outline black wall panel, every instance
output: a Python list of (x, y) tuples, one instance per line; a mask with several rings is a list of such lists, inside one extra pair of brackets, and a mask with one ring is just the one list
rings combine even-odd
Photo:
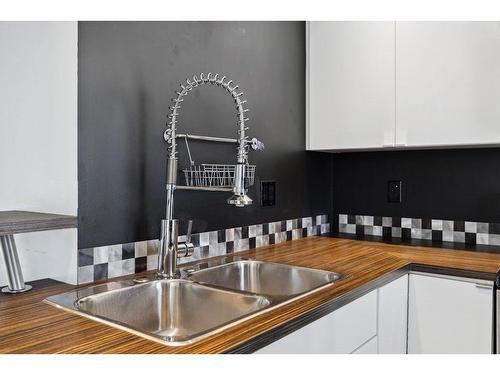
[[(175, 214), (180, 219), (194, 218), (194, 231), (204, 231), (329, 212), (331, 205), (331, 155), (305, 152), (305, 24), (301, 22), (79, 22), (78, 70), (79, 224), (79, 248), (156, 238), (159, 234), (159, 220), (164, 216), (165, 200), (166, 145), (162, 136), (169, 104), (180, 83), (195, 73), (209, 72), (225, 74), (239, 84), (248, 100), (250, 136), (256, 136), (267, 145), (263, 153), (250, 153), (250, 161), (257, 164), (257, 182), (248, 194), (257, 202), (253, 206), (241, 209), (229, 206), (225, 203), (228, 193), (177, 192)], [(233, 101), (221, 88), (200, 87), (184, 100), (179, 121), (179, 131), (198, 134), (235, 137), (237, 128)], [(235, 146), (189, 142), (195, 162), (235, 163)], [(274, 207), (259, 207), (259, 180), (277, 180), (277, 201)], [(180, 150), (181, 166), (187, 166), (185, 148), (181, 143)]]
[[(378, 152), (345, 153), (333, 155), (333, 204), (335, 213), (339, 213), (426, 218), (465, 220), (492, 222), (500, 222), (500, 148), (484, 148), (480, 149), (413, 150)], [(387, 198), (387, 183), (390, 179), (403, 181), (401, 203), (388, 203)]]

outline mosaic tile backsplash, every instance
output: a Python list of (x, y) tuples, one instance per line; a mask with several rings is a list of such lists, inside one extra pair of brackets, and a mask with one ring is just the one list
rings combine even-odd
[(414, 218), (359, 215), (339, 214), (339, 232), (361, 235), (381, 236), (388, 238), (394, 237), (405, 239), (414, 239), (429, 240), (440, 243), (445, 242), (454, 242), (475, 245), (500, 245), (500, 223), (492, 223), (468, 221), (432, 219)]
[[(305, 237), (328, 233), (330, 229), (327, 215), (320, 215), (312, 217), (307, 217), (254, 225), (193, 234), (192, 241), (195, 247), (192, 257), (178, 259), (178, 263), (181, 264), (189, 262), (251, 249)], [(149, 270), (157, 269), (159, 240), (153, 240), (83, 249), (78, 249), (78, 284), (82, 284), (132, 274)], [(178, 241), (185, 241), (184, 236), (180, 236)]]

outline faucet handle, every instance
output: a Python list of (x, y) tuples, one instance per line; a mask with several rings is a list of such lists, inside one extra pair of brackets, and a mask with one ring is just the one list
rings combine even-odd
[(188, 257), (192, 255), (194, 251), (194, 246), (192, 242), (191, 243), (192, 231), (192, 225), (193, 221), (189, 219), (188, 223), (188, 227), (184, 242), (178, 244), (177, 253), (177, 258)]
[(192, 228), (193, 220), (189, 220), (188, 222), (188, 226), (186, 236), (186, 243), (191, 243), (192, 232)]

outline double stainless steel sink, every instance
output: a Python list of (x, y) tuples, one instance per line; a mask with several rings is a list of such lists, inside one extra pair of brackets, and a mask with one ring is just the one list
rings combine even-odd
[(49, 297), (45, 301), (50, 304), (161, 343), (171, 345), (182, 345), (194, 342), (276, 306), (286, 303), (297, 297), (318, 289), (341, 279), (342, 275), (332, 272), (252, 260), (242, 260), (188, 273), (184, 279), (158, 280), (152, 278), (142, 283), (137, 283), (132, 280), (114, 282), (76, 290), (71, 292)]

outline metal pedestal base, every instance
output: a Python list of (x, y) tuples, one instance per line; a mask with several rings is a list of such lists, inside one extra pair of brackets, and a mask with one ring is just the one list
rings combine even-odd
[(25, 284), (23, 279), (22, 270), (20, 266), (17, 250), (13, 235), (4, 235), (0, 237), (0, 247), (1, 247), (5, 263), (7, 274), (8, 286), (0, 290), (4, 293), (20, 293), (28, 291), (33, 288), (32, 286)]
[(32, 286), (27, 284), (25, 284), (25, 286), (23, 289), (19, 290), (12, 290), (7, 286), (1, 289), (1, 292), (4, 293), (11, 294), (22, 293), (28, 291), (32, 289)]

